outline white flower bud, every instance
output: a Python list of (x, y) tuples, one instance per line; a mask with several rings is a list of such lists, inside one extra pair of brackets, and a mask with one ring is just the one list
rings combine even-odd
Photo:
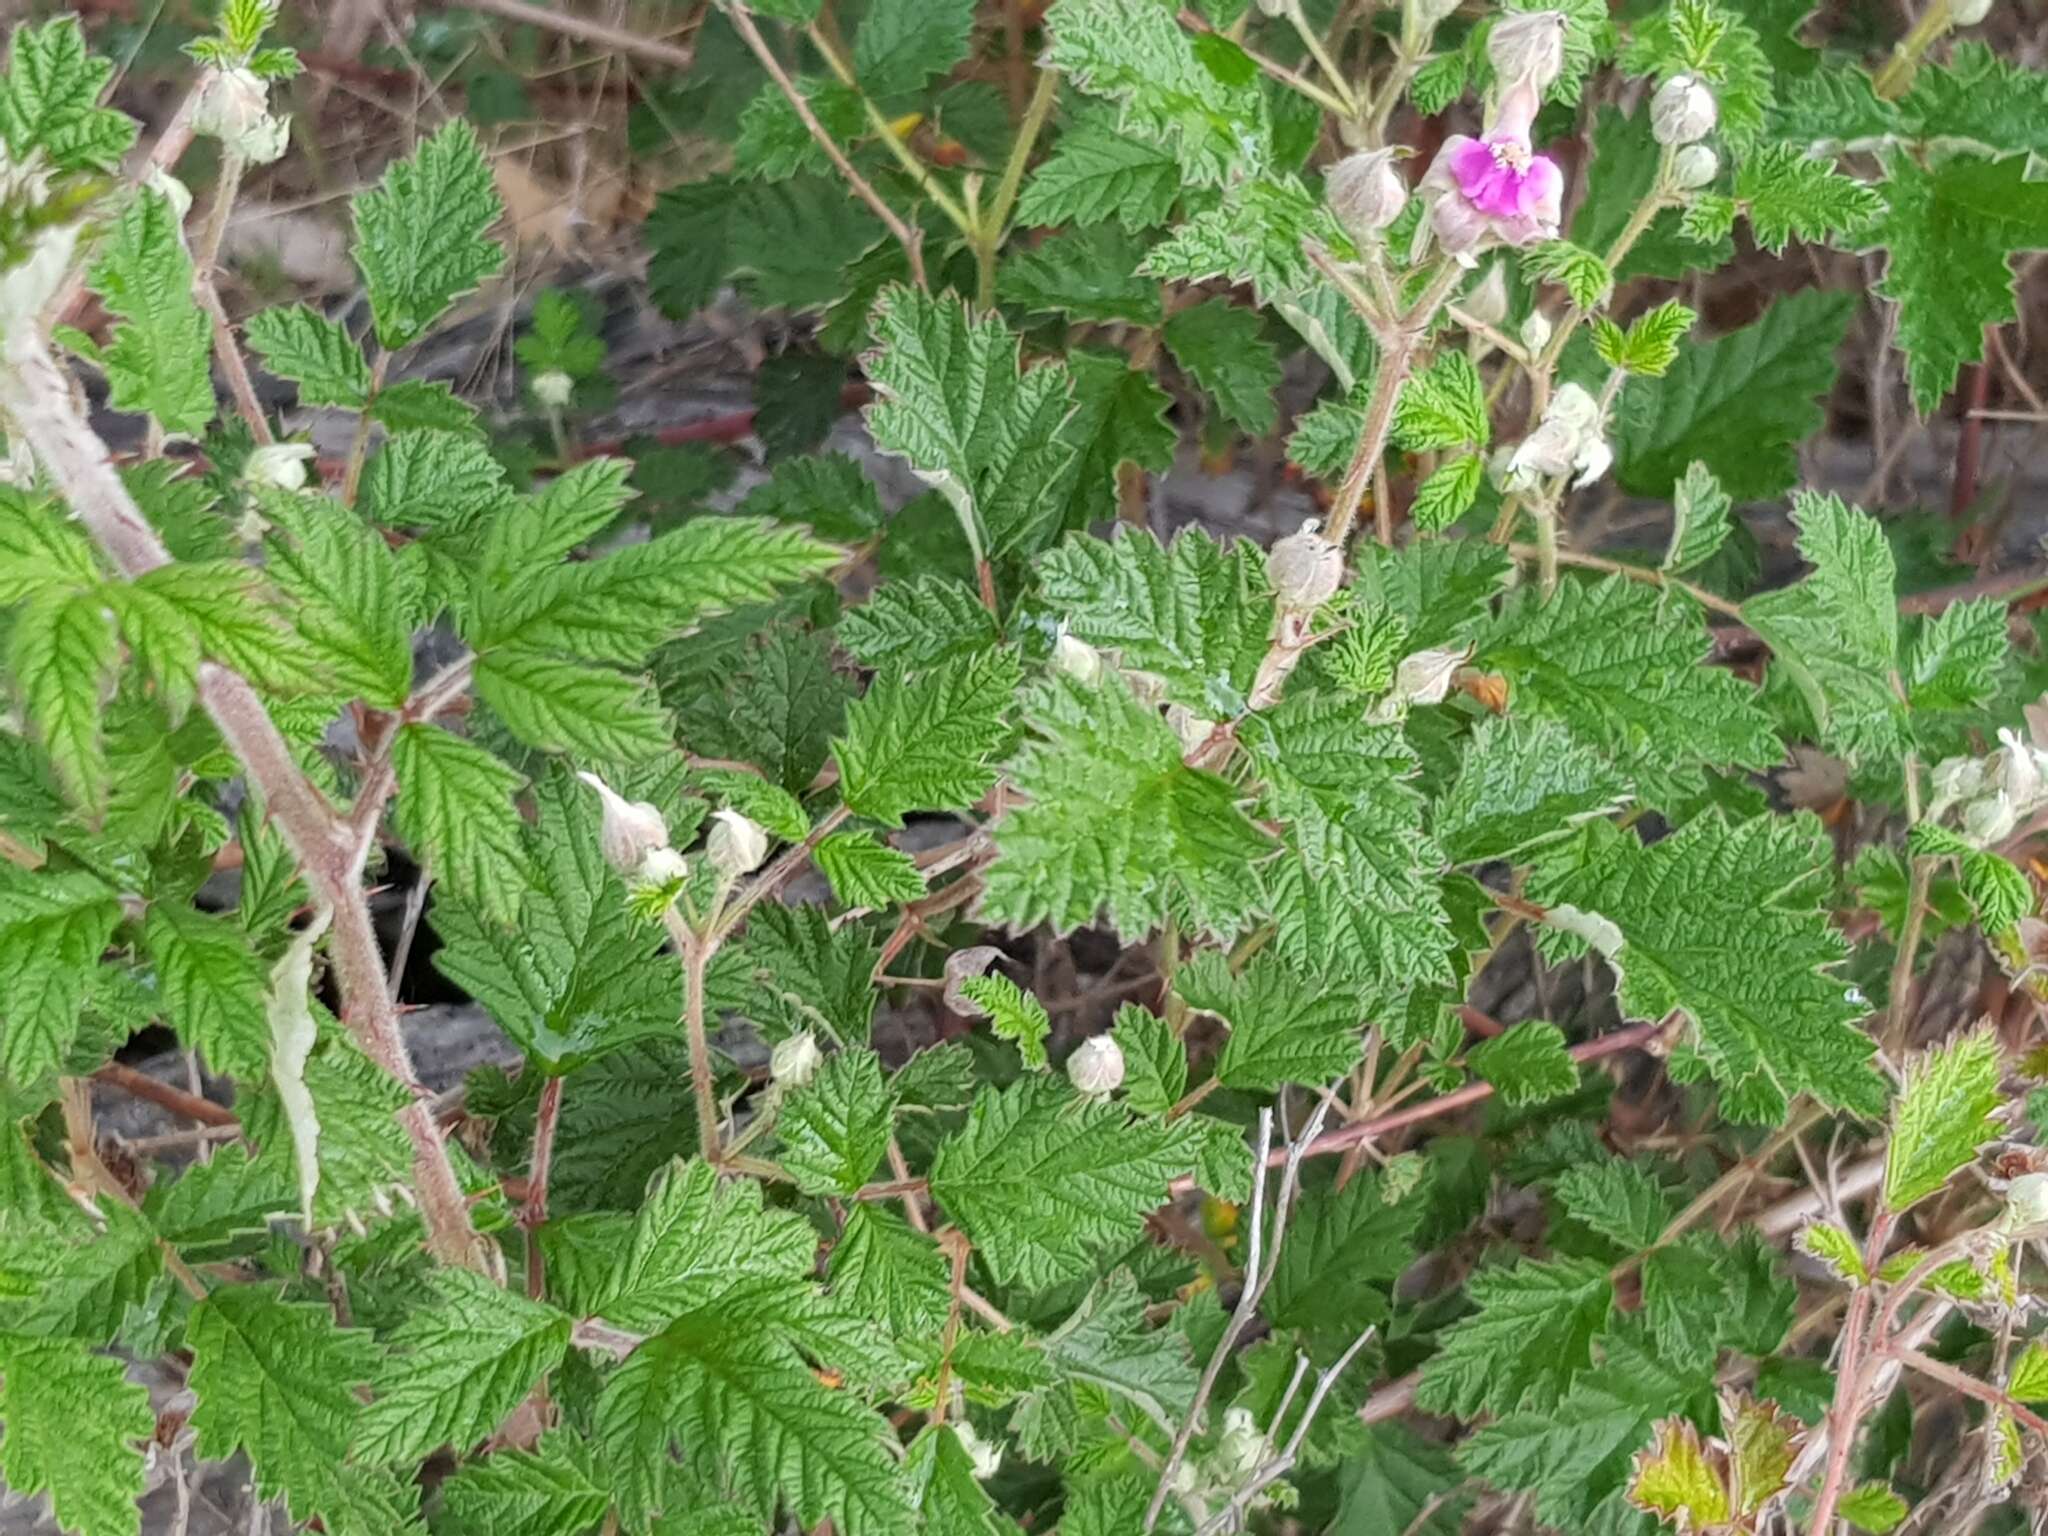
[(723, 809), (715, 813), (713, 825), (707, 837), (707, 851), (713, 866), (724, 880), (729, 882), (758, 868), (766, 858), (769, 846), (769, 837), (762, 827), (738, 811)]
[(1411, 35), (1426, 42), (1438, 25), (1456, 12), (1461, 0), (1402, 0), (1404, 35)]
[(1695, 143), (1680, 149), (1674, 159), (1672, 171), (1672, 183), (1679, 191), (1695, 191), (1710, 184), (1718, 173), (1720, 165), (1718, 155), (1710, 146)]
[(1504, 263), (1496, 261), (1490, 265), (1484, 277), (1464, 298), (1462, 308), (1474, 318), (1497, 327), (1506, 319), (1509, 301)]
[(823, 1055), (812, 1033), (806, 1031), (778, 1041), (771, 1051), (770, 1066), (771, 1078), (776, 1086), (785, 1090), (804, 1088), (814, 1077), (823, 1061)]
[(1067, 1072), (1072, 1085), (1083, 1094), (1095, 1097), (1107, 1096), (1121, 1086), (1125, 1076), (1125, 1060), (1120, 1047), (1110, 1035), (1099, 1034), (1082, 1041), (1067, 1060)]
[(1407, 702), (1429, 705), (1440, 703), (1447, 696), (1452, 679), (1468, 655), (1465, 648), (1434, 648), (1414, 653), (1403, 659), (1397, 668), (1393, 691)]
[(1498, 77), (1505, 84), (1527, 81), (1540, 95), (1558, 78), (1564, 64), (1565, 16), (1559, 11), (1529, 11), (1508, 14), (1495, 24), (1487, 41), (1489, 58)]
[(2033, 1227), (2048, 1223), (2048, 1173), (2027, 1173), (2012, 1181), (2006, 1192), (2006, 1212), (2009, 1223), (2015, 1227)]
[(189, 188), (180, 180), (161, 167), (155, 167), (144, 184), (150, 190), (162, 195), (168, 202), (177, 221), (181, 225), (191, 209), (193, 199)]
[(269, 113), (266, 84), (246, 68), (217, 72), (204, 93), (193, 120), (195, 132), (219, 138), (227, 149), (253, 163), (267, 164), (282, 156), (289, 137), (289, 120)]
[(1970, 802), (1964, 807), (1961, 816), (1961, 831), (1968, 840), (1981, 847), (1997, 843), (2010, 834), (2018, 820), (2018, 812), (2012, 800), (2004, 790)]
[(1334, 596), (1343, 576), (1342, 551), (1318, 532), (1314, 521), (1309, 521), (1296, 534), (1275, 542), (1268, 555), (1268, 575), (1281, 608), (1296, 612), (1310, 612)]
[(630, 875), (638, 873), (647, 854), (654, 849), (666, 849), (669, 844), (669, 831), (659, 809), (646, 802), (627, 802), (594, 773), (582, 772), (577, 776), (599, 793), (603, 806), (603, 818), (600, 830), (600, 849), (607, 862), (622, 873)]
[(1994, 771), (1989, 777), (2000, 786), (2012, 801), (2016, 810), (2030, 810), (2042, 796), (2043, 780), (2040, 757), (2012, 728), (2001, 728), (1998, 733), (2002, 746), (1994, 761)]
[(1508, 482), (1516, 490), (1529, 491), (1545, 480), (1576, 472), (1575, 484), (1583, 485), (1600, 476), (1612, 462), (1612, 455), (1601, 436), (1601, 409), (1596, 399), (1581, 386), (1570, 382), (1557, 389), (1536, 428), (1514, 451), (1508, 464)]
[(1325, 195), (1332, 211), (1352, 238), (1362, 245), (1376, 242), (1381, 232), (1399, 218), (1409, 198), (1408, 186), (1395, 165), (1393, 149), (1358, 151), (1337, 162), (1325, 172)]
[(1991, 0), (1951, 0), (1950, 17), (1952, 25), (1958, 27), (1974, 26), (1985, 20), (1991, 10)]
[(1682, 74), (1673, 77), (1657, 90), (1650, 105), (1653, 138), (1663, 146), (1688, 145), (1704, 137), (1714, 129), (1718, 119), (1718, 107), (1713, 93), (1705, 83), (1690, 75)]
[(968, 1456), (976, 1480), (986, 1480), (999, 1470), (1003, 1455), (1001, 1442), (984, 1441), (965, 1419), (953, 1423), (951, 1427), (960, 1447)]
[(1977, 759), (1965, 756), (1953, 756), (1942, 760), (1932, 771), (1932, 799), (1928, 809), (1928, 816), (1938, 816), (1950, 806), (1975, 794), (1983, 787), (1986, 767)]
[(1209, 1458), (1209, 1470), (1215, 1483), (1220, 1486), (1234, 1486), (1256, 1470), (1265, 1449), (1264, 1439), (1250, 1410), (1241, 1406), (1227, 1409), (1223, 1418), (1223, 1428), (1215, 1449)]
[(569, 404), (574, 388), (574, 381), (567, 373), (557, 369), (549, 369), (537, 375), (531, 380), (530, 387), (536, 401), (545, 408), (552, 410), (560, 410)]
[(1532, 356), (1540, 353), (1549, 343), (1553, 334), (1553, 323), (1541, 310), (1535, 310), (1522, 322), (1517, 336), (1525, 350)]
[(249, 485), (295, 492), (304, 488), (308, 477), (308, 463), (315, 456), (311, 444), (286, 442), (264, 445), (253, 450), (243, 465), (243, 478)]
[(1099, 683), (1104, 670), (1104, 663), (1100, 654), (1095, 648), (1062, 630), (1055, 641), (1052, 654), (1053, 663), (1057, 669), (1086, 686), (1093, 687)]
[(631, 876), (639, 884), (659, 888), (665, 887), (684, 880), (688, 874), (688, 858), (680, 851), (667, 847), (649, 849)]

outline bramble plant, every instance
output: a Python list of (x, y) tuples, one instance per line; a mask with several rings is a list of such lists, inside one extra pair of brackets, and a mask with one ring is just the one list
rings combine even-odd
[[(504, 263), (493, 169), (473, 128), (450, 117), (352, 199), (362, 323), (297, 302), (230, 315), (218, 280), (237, 188), (292, 149), (293, 24), (262, 0), (224, 0), (175, 117), (145, 145), (75, 17), (16, 26), (0, 87), (0, 676), (0, 1479), (83, 1536), (135, 1536), (146, 1490), (236, 1455), (279, 1524), (348, 1536), (661, 1536), (1519, 1531), (1752, 1533), (2026, 1528), (2048, 1378), (2028, 1246), (2048, 1225), (2026, 1100), (2048, 940), (2023, 846), (2048, 810), (2048, 671), (2019, 576), (1924, 588), (1884, 523), (1800, 474), (1865, 284), (1922, 416), (2016, 315), (2012, 256), (2048, 247), (2048, 81), (1974, 37), (1986, 0), (1933, 0), (1888, 55), (1806, 24), (1804, 2), (1171, 0), (718, 0), (691, 43), (725, 103), (653, 89), (663, 133), (724, 134), (723, 171), (663, 191), (645, 225), (650, 292), (684, 318), (734, 283), (751, 305), (818, 316), (816, 348), (756, 419), (770, 468), (731, 510), (634, 504), (646, 463), (580, 448), (607, 385), (606, 341), (572, 292), (542, 292), (516, 341), (524, 423), (495, 421), (407, 361)], [(1146, 486), (1194, 438), (1211, 461), (1284, 436), (1320, 516), (1272, 543), (1151, 529)], [(399, 984), (417, 923), (441, 978), (485, 1008), (521, 1059), (435, 1099), (416, 1082)], [(1923, 1009), (1941, 936), (2011, 978), (2001, 1018)], [(856, 458), (816, 451), (854, 368), (873, 446), (929, 488), (894, 508)], [(131, 1146), (97, 1124), (94, 1092), (141, 1092), (201, 1127)], [(1738, 251), (1771, 279), (1741, 325), (1701, 325), (1700, 285)], [(221, 1090), (205, 1099), (111, 1059), (162, 1025)], [(326, 460), (265, 409), (264, 374), (350, 424)], [(1656, 548), (1597, 552), (1615, 492), (1653, 509)], [(1799, 567), (1762, 578), (1755, 534), (1789, 505)], [(602, 44), (607, 27), (496, 0), (478, 9)], [(218, 152), (203, 204), (172, 177), (195, 134)], [(1572, 968), (1600, 1006), (1564, 1009), (1544, 979)], [(397, 942), (370, 899), (411, 881)]]

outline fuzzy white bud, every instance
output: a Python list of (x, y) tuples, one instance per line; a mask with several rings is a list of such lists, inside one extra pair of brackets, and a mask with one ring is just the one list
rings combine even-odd
[(1416, 37), (1426, 42), (1439, 24), (1456, 12), (1461, 0), (1402, 0), (1404, 34)]
[(1985, 771), (1983, 763), (1974, 757), (1954, 756), (1939, 761), (1932, 773), (1932, 800), (1928, 810), (1929, 816), (1937, 816), (1950, 806), (1977, 793), (1984, 783)]
[(552, 410), (561, 410), (569, 404), (574, 390), (574, 380), (564, 371), (557, 369), (549, 369), (537, 375), (531, 380), (530, 387), (535, 400), (543, 407)]
[(1650, 110), (1652, 133), (1657, 143), (1667, 146), (1689, 145), (1704, 137), (1714, 129), (1718, 120), (1718, 107), (1711, 88), (1690, 74), (1680, 74), (1665, 82), (1653, 96)]
[(289, 120), (268, 111), (267, 84), (245, 68), (217, 72), (205, 91), (192, 121), (196, 133), (219, 138), (227, 149), (252, 163), (269, 164), (283, 155), (289, 137)]
[(953, 1423), (951, 1427), (960, 1447), (968, 1457), (976, 1480), (986, 1480), (999, 1470), (1003, 1455), (1002, 1443), (983, 1440), (965, 1419)]
[(2018, 820), (2018, 811), (2011, 797), (2004, 790), (1975, 800), (1964, 806), (1961, 817), (1961, 831), (1968, 840), (1981, 847), (1997, 843), (2011, 833)]
[(155, 167), (144, 184), (150, 190), (162, 195), (169, 203), (176, 220), (181, 225), (191, 210), (193, 199), (189, 188), (179, 179), (160, 167)]
[(1507, 318), (1509, 299), (1504, 263), (1496, 261), (1490, 264), (1485, 275), (1464, 298), (1462, 308), (1474, 318), (1497, 327)]
[(2033, 1227), (2048, 1223), (2048, 1173), (2027, 1173), (2012, 1181), (2006, 1192), (2006, 1210), (2009, 1223), (2015, 1227)]
[(1095, 648), (1062, 630), (1055, 641), (1052, 654), (1053, 665), (1060, 671), (1086, 686), (1093, 687), (1099, 683), (1104, 671), (1104, 663), (1100, 654)]
[(603, 817), (599, 833), (600, 849), (607, 862), (620, 872), (630, 875), (639, 874), (646, 857), (651, 851), (669, 847), (669, 832), (661, 812), (648, 802), (628, 802), (595, 774), (583, 771), (577, 776), (599, 793), (603, 806)]
[(1974, 26), (1984, 21), (1991, 10), (1991, 0), (1951, 0), (1950, 17), (1952, 25), (1956, 27)]
[(1541, 310), (1534, 310), (1522, 323), (1518, 332), (1518, 337), (1524, 349), (1533, 356), (1540, 353), (1549, 343), (1553, 334), (1553, 323)]
[(1311, 612), (1326, 602), (1336, 593), (1343, 574), (1342, 550), (1322, 536), (1311, 520), (1297, 533), (1274, 543), (1268, 555), (1268, 575), (1281, 608), (1296, 612)]
[(1095, 1097), (1107, 1096), (1121, 1086), (1125, 1076), (1125, 1059), (1119, 1046), (1109, 1034), (1099, 1034), (1082, 1041), (1067, 1060), (1067, 1073), (1074, 1087), (1083, 1094)]
[(1334, 164), (1325, 172), (1325, 192), (1329, 206), (1347, 232), (1362, 245), (1375, 243), (1382, 232), (1400, 217), (1408, 201), (1409, 188), (1394, 163), (1395, 151), (1388, 149), (1357, 151)]
[(1516, 447), (1508, 463), (1508, 481), (1515, 490), (1534, 490), (1543, 480), (1575, 473), (1578, 486), (1598, 478), (1613, 461), (1602, 435), (1601, 409), (1596, 399), (1581, 386), (1569, 382), (1557, 390), (1536, 429)]
[(1994, 755), (1992, 772), (1986, 777), (2001, 786), (2019, 811), (2031, 810), (2042, 797), (2044, 784), (2041, 755), (2012, 728), (2001, 728), (1998, 733), (2001, 744), (2001, 751)]
[(794, 1090), (804, 1087), (814, 1078), (823, 1060), (823, 1055), (812, 1033), (805, 1031), (778, 1041), (771, 1051), (770, 1066), (771, 1077), (775, 1085), (785, 1090)]
[(1708, 185), (1714, 180), (1720, 169), (1719, 157), (1711, 147), (1704, 144), (1690, 144), (1679, 150), (1674, 158), (1672, 170), (1672, 183), (1679, 191), (1695, 191)]
[(1222, 1431), (1215, 1449), (1209, 1459), (1209, 1470), (1215, 1483), (1222, 1486), (1235, 1486), (1256, 1471), (1265, 1451), (1265, 1440), (1258, 1428), (1256, 1419), (1249, 1409), (1238, 1406), (1229, 1408), (1224, 1414)]
[(730, 881), (757, 869), (767, 857), (769, 838), (764, 828), (737, 810), (726, 809), (715, 812), (713, 825), (707, 836), (707, 852), (713, 866), (724, 880)]
[(303, 490), (308, 478), (308, 464), (314, 456), (313, 446), (303, 443), (274, 443), (257, 447), (250, 454), (243, 466), (243, 480), (253, 487), (267, 487), (292, 492)]
[(1529, 11), (1508, 14), (1495, 24), (1487, 40), (1488, 56), (1500, 80), (1507, 85), (1525, 81), (1541, 94), (1555, 81), (1563, 68), (1566, 18), (1560, 11)]
[(659, 847), (648, 850), (631, 877), (640, 884), (658, 888), (669, 886), (685, 879), (688, 874), (688, 859), (682, 852), (668, 847)]

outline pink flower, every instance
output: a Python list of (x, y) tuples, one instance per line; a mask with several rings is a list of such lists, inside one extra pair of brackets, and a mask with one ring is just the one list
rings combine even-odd
[(1445, 250), (1470, 266), (1470, 253), (1487, 243), (1497, 242), (1519, 247), (1558, 235), (1564, 176), (1555, 161), (1534, 152), (1528, 135), (1538, 102), (1533, 87), (1523, 81), (1507, 91), (1489, 131), (1480, 139), (1458, 134), (1448, 138), (1420, 184), (1422, 189), (1437, 194), (1431, 208), (1431, 223)]

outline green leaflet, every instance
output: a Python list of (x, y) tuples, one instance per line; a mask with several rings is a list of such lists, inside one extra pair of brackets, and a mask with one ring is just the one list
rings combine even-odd
[(18, 164), (39, 148), (59, 171), (112, 171), (135, 139), (136, 123), (124, 114), (98, 105), (98, 98), (113, 74), (113, 64), (89, 53), (78, 18), (64, 15), (38, 26), (20, 25), (13, 31), (6, 74), (0, 77), (0, 137)]
[(138, 193), (121, 215), (92, 270), (92, 284), (110, 310), (123, 321), (103, 355), (114, 407), (151, 414), (167, 432), (198, 436), (215, 415), (215, 404), (210, 369), (210, 329), (191, 293), (193, 271), (175, 211), (163, 193), (147, 190)]
[(902, 827), (904, 814), (913, 810), (965, 810), (996, 781), (992, 758), (1009, 733), (1007, 723), (1018, 678), (1016, 662), (1006, 650), (986, 650), (945, 662), (909, 677), (896, 668), (882, 671), (867, 694), (848, 708), (845, 735), (835, 741), (833, 750), (840, 767), (843, 800), (850, 810), (891, 827)]
[(47, 1493), (59, 1523), (80, 1536), (136, 1536), (141, 1527), (137, 1502), (145, 1486), (144, 1458), (138, 1444), (154, 1434), (155, 1417), (146, 1388), (127, 1381), (119, 1359), (94, 1354), (83, 1340), (30, 1337), (0, 1331), (0, 1408), (7, 1430), (0, 1442), (0, 1473), (16, 1494)]
[(433, 725), (409, 724), (399, 727), (391, 752), (399, 789), (393, 813), (399, 832), (433, 873), (495, 920), (509, 922), (514, 918), (524, 865), (520, 820), (510, 796), (524, 781), (521, 775), (483, 749)]
[(391, 164), (378, 186), (358, 194), (351, 204), (356, 232), (356, 259), (366, 279), (379, 342), (389, 350), (406, 346), (429, 331), (453, 302), (496, 272), (503, 259), (502, 249), (484, 236), (503, 211), (473, 130), (462, 119), (452, 119), (408, 158)]
[(0, 1043), (0, 1072), (13, 1083), (30, 1084), (61, 1065), (69, 1052), (91, 976), (121, 914), (115, 891), (84, 871), (33, 875), (11, 864), (0, 864)]

